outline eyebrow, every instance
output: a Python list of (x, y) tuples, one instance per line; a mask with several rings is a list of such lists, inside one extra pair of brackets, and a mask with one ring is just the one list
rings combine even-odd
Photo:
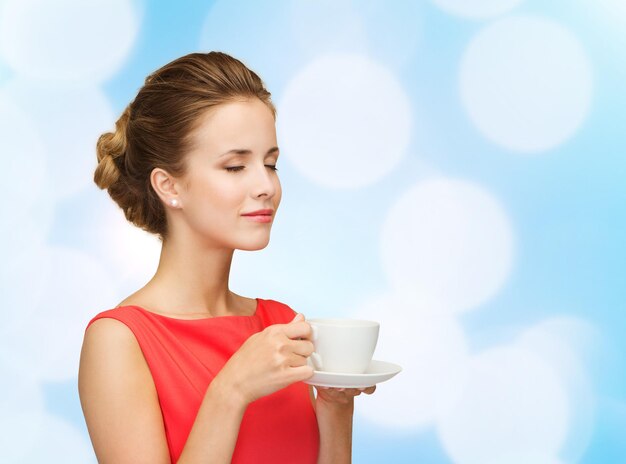
[[(229, 154), (245, 155), (249, 155), (252, 154), (252, 151), (248, 149), (232, 149), (228, 151), (218, 156), (220, 157), (217, 158), (221, 158)], [(279, 148), (277, 147), (272, 147), (267, 151), (266, 156), (272, 154), (279, 152)]]

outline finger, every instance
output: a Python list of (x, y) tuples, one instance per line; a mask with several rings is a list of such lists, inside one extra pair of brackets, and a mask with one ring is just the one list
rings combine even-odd
[(310, 340), (311, 336), (311, 326), (307, 322), (301, 321), (294, 321), (290, 323), (283, 325), (283, 332), (288, 338), (293, 339), (303, 338), (304, 339)]
[(307, 380), (311, 378), (314, 374), (313, 367), (306, 365), (299, 366), (290, 368), (290, 375), (292, 382)]
[(301, 366), (306, 365), (308, 364), (307, 359), (308, 358), (303, 356), (293, 353), (291, 354), (290, 354), (287, 360), (289, 366), (292, 367), (297, 367)]
[(375, 392), (376, 388), (375, 384), (374, 386), (368, 387), (362, 390), (363, 392), (364, 393), (370, 395)]
[(296, 313), (296, 314), (292, 322), (297, 322), (304, 321), (305, 319), (304, 315), (300, 313)]
[(314, 351), (314, 344), (306, 339), (301, 340), (292, 340), (289, 342), (289, 346), (293, 353), (306, 357), (310, 356)]

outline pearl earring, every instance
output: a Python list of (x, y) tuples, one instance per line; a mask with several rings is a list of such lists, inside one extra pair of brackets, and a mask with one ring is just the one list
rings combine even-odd
[(170, 205), (175, 208), (179, 206), (179, 201), (176, 199), (171, 199), (170, 201)]

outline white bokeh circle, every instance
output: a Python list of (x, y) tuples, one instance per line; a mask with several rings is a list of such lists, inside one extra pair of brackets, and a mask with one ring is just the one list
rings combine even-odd
[(85, 80), (102, 82), (116, 73), (131, 50), (139, 29), (139, 21), (132, 2), (128, 0), (60, 0), (52, 2), (45, 0), (6, 0), (0, 4), (0, 56), (18, 74), (36, 79), (74, 81)]
[(41, 380), (54, 381), (61, 381), (76, 377), (78, 369), (78, 363), (84, 332), (90, 319), (99, 312), (116, 304), (117, 293), (110, 277), (98, 261), (86, 254), (76, 250), (60, 248), (48, 248), (41, 253), (40, 260), (48, 271), (48, 275), (38, 281), (44, 288), (32, 288), (41, 295), (41, 300), (37, 308), (26, 313), (20, 312), (20, 307), (13, 308), (12, 323), (0, 329), (0, 357), (8, 365), (23, 373)]
[(103, 91), (98, 88), (73, 85), (52, 85), (24, 79), (13, 79), (1, 90), (4, 97), (12, 101), (24, 111), (34, 123), (38, 133), (45, 147), (47, 158), (46, 192), (56, 198), (63, 198), (78, 192), (93, 182), (93, 172), (96, 166), (96, 143), (100, 134), (113, 128), (115, 119), (111, 106)]
[(590, 108), (592, 93), (592, 73), (590, 64), (585, 52), (577, 38), (563, 26), (547, 19), (531, 17), (513, 17), (500, 20), (484, 28), (472, 39), (463, 56), (460, 67), (460, 90), (463, 103), (472, 121), (483, 135), (495, 143), (510, 150), (523, 153), (539, 153), (557, 146), (571, 137), (580, 127)]
[(492, 18), (501, 15), (510, 11), (519, 5), (523, 0), (434, 0), (430, 0), (440, 8), (448, 13), (472, 19), (481, 19)]
[(409, 301), (421, 301), (425, 306), (438, 311), (460, 312), (474, 308), (491, 298), (508, 278), (512, 264), (514, 251), (513, 234), (506, 212), (500, 203), (479, 185), (464, 181), (444, 178), (433, 178), (416, 184), (399, 198), (389, 211), (381, 232), (381, 258), (384, 270), (393, 288)]
[(378, 386), (373, 398), (363, 397), (359, 403), (358, 414), (379, 425), (394, 428), (407, 428), (428, 426), (436, 417), (447, 413), (457, 399), (463, 382), (468, 359), (465, 336), (457, 320), (450, 315), (429, 313), (416, 306), (390, 295), (368, 299), (350, 312), (350, 317), (380, 322), (380, 333), (374, 359), (399, 364), (404, 369), (397, 376)]
[(474, 357), (470, 363), (466, 382), (461, 397), (449, 414), (440, 418), (437, 423), (438, 434), (445, 451), (456, 464), (482, 464), (488, 462), (510, 462), (505, 459), (511, 456), (541, 456), (549, 458), (556, 457), (565, 439), (570, 419), (566, 390), (556, 372), (538, 356), (517, 346), (490, 349)]
[(278, 131), (289, 160), (303, 176), (325, 187), (334, 188), (359, 188), (375, 183), (395, 169), (406, 154), (410, 138), (412, 116), (408, 97), (393, 74), (377, 63), (363, 56), (347, 54), (330, 54), (321, 57), (310, 63), (294, 76), (285, 90), (278, 107)]

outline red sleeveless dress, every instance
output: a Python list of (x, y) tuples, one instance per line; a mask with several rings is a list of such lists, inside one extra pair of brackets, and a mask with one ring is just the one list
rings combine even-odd
[[(168, 446), (172, 463), (176, 462), (181, 454), (208, 386), (228, 360), (247, 338), (270, 325), (290, 323), (296, 313), (286, 305), (276, 301), (257, 299), (256, 313), (251, 316), (230, 316), (188, 320), (177, 319), (156, 314), (136, 306), (120, 307), (100, 313), (91, 320), (88, 325), (101, 318), (114, 318), (126, 324), (135, 335), (150, 369), (157, 391), (164, 422)], [(310, 399), (308, 385), (298, 382), (250, 404), (244, 414), (231, 463), (288, 463), (307, 464), (316, 462), (319, 449), (319, 433), (315, 413)]]

